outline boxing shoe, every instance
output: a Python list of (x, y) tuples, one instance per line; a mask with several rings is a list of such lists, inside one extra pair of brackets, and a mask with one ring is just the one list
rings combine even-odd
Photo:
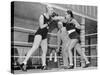
[(23, 63), (19, 65), (22, 71), (27, 71), (26, 65)]

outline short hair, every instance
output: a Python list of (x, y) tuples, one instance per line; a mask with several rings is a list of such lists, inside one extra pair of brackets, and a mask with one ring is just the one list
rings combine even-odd
[(73, 12), (70, 10), (65, 11), (72, 16), (70, 17), (73, 18), (74, 18)]
[(47, 11), (51, 9), (54, 10), (51, 6), (46, 6), (45, 9), (46, 7), (46, 12), (49, 12)]

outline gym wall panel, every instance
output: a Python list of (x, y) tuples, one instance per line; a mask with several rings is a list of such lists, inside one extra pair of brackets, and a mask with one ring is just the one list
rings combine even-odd
[(21, 18), (16, 16), (14, 18), (14, 26), (16, 26), (29, 29), (34, 29), (35, 30), (39, 27), (38, 22), (39, 21), (35, 21), (30, 19)]
[[(35, 30), (38, 29), (38, 22), (35, 21), (30, 19), (25, 19), (18, 17), (15, 16), (14, 19), (14, 25), (15, 27), (19, 27), (29, 29)], [(14, 41), (28, 42), (28, 39), (29, 33), (27, 33), (15, 31), (14, 34)]]
[(85, 34), (90, 34), (97, 33), (97, 21), (94, 21), (86, 18), (85, 21)]
[(27, 42), (28, 40), (28, 33), (24, 33), (15, 31), (14, 34), (14, 41)]
[(14, 3), (14, 12), (15, 10), (14, 15), (16, 16), (23, 17), (21, 18), (34, 19), (36, 22), (38, 20), (39, 16), (45, 12), (46, 10), (45, 11), (45, 6), (39, 3), (34, 2), (36, 3), (28, 2), (18, 2), (18, 1)]

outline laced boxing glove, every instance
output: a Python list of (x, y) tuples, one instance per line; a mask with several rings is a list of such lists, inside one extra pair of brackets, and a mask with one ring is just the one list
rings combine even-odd
[(53, 12), (51, 16), (52, 17), (58, 16), (58, 14), (54, 12)]
[(57, 21), (52, 19), (53, 17), (58, 16), (58, 14), (54, 12), (53, 12), (51, 16), (50, 17), (50, 22), (49, 20), (48, 25), (51, 29), (52, 28), (52, 24), (54, 28), (58, 27), (55, 25), (57, 25)]

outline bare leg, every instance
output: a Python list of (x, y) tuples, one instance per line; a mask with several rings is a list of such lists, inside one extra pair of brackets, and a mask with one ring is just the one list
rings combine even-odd
[(36, 35), (34, 39), (34, 42), (32, 47), (27, 54), (25, 60), (24, 59), (23, 63), (26, 64), (31, 55), (35, 52), (35, 50), (39, 47), (41, 40), (42, 37), (40, 35)]
[(57, 62), (57, 55), (55, 51), (54, 56), (54, 62)]
[(50, 57), (49, 60), (52, 61), (52, 57), (53, 55), (54, 54), (50, 53)]
[(42, 52), (43, 50), (42, 57), (42, 66), (45, 66), (46, 64), (46, 59), (47, 47), (47, 39), (43, 39), (45, 40), (42, 40), (41, 44)]
[(77, 42), (77, 39), (71, 39), (70, 43), (68, 47), (68, 51), (70, 64), (72, 67), (73, 63), (73, 59), (72, 54), (72, 50), (75, 46)]
[(84, 59), (85, 59), (87, 65), (89, 62), (84, 52), (82, 51), (81, 46), (78, 42), (75, 47), (78, 52), (82, 57)]
[(64, 66), (68, 67), (68, 42), (64, 44), (63, 45), (62, 49), (63, 57), (63, 62)]

